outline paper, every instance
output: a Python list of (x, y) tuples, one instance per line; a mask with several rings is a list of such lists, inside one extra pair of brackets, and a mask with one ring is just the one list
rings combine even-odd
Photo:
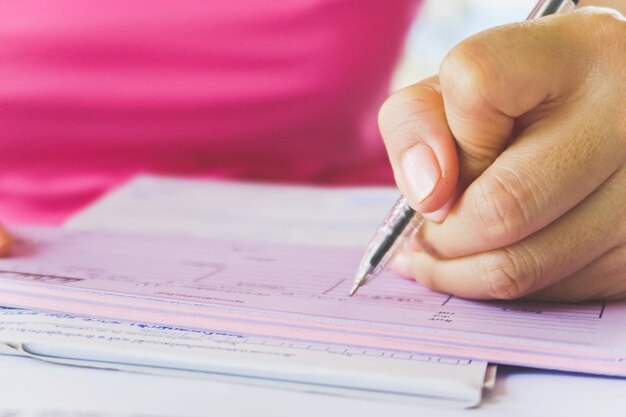
[(360, 349), (384, 349), (456, 357), (465, 357), (494, 362), (613, 375), (626, 375), (626, 331), (623, 326), (626, 319), (626, 303), (590, 303), (577, 305), (519, 302), (472, 302), (432, 292), (390, 273), (384, 274), (352, 298), (346, 296), (361, 249), (214, 241), (172, 236), (155, 239), (149, 236), (94, 232), (63, 232), (53, 229), (24, 228), (15, 231), (16, 243), (13, 257), (0, 260), (2, 303), (12, 306), (62, 311), (152, 323), (165, 323), (193, 328), (320, 343), (334, 343)]
[(187, 329), (179, 327), (98, 319), (62, 314), (0, 308), (0, 340), (16, 354), (58, 363), (155, 374), (194, 377), (207, 377), (241, 383), (254, 383), (288, 389), (374, 399), (467, 407), (479, 404), (486, 368), (485, 363), (374, 349), (352, 349), (337, 345), (295, 343), (268, 338), (248, 337), (227, 333)]
[(258, 386), (226, 383), (203, 379), (160, 377), (148, 375), (53, 365), (20, 357), (0, 356), (0, 372), (4, 377), (0, 379), (0, 410), (15, 412), (10, 417), (204, 417), (208, 416), (231, 417), (248, 417), (269, 414), (273, 417), (316, 417), (330, 415), (369, 417), (389, 416), (398, 417), (432, 416), (441, 417), (495, 417), (512, 416), (587, 417), (591, 416), (622, 417), (626, 408), (625, 381), (619, 378), (606, 378), (513, 368), (501, 367), (494, 391), (486, 392), (480, 407), (471, 409), (435, 409), (403, 402), (394, 403), (265, 388)]
[[(93, 229), (110, 229), (134, 227), (143, 233), (169, 233), (182, 231), (194, 235), (225, 236), (266, 241), (290, 242), (304, 239), (311, 243), (361, 244), (369, 238), (372, 220), (382, 216), (397, 196), (397, 190), (390, 188), (346, 188), (336, 189), (197, 181), (152, 177), (141, 177), (116, 190), (69, 222), (70, 227)], [(475, 405), (480, 399), (486, 363), (403, 353), (405, 359), (413, 357), (416, 362), (407, 368), (414, 381), (423, 380), (425, 375), (427, 382), (417, 389), (417, 401), (460, 406)], [(45, 352), (50, 353), (52, 346), (63, 356), (79, 356), (86, 352), (90, 357), (96, 353), (91, 345), (87, 351), (77, 351), (69, 346), (54, 347), (54, 343), (77, 342), (65, 340), (56, 331), (47, 333)], [(17, 326), (42, 331), (51, 323), (22, 323)], [(369, 349), (368, 356), (376, 354), (375, 361), (393, 358), (394, 353), (382, 353)], [(378, 386), (392, 386), (384, 380), (390, 376), (388, 370), (379, 376)], [(342, 351), (355, 353), (350, 349), (334, 345), (328, 348), (335, 355)], [(143, 366), (142, 372), (162, 372), (163, 368)], [(358, 396), (358, 392), (345, 393), (346, 389), (334, 389), (335, 394)], [(304, 389), (328, 392), (330, 387), (323, 388), (309, 386)], [(33, 343), (29, 343), (25, 354), (33, 355)], [(435, 401), (426, 398), (429, 393), (439, 395)], [(109, 226), (106, 219), (118, 219), (118, 223)], [(78, 364), (77, 360), (64, 358), (62, 362)], [(199, 363), (195, 361), (187, 366), (197, 370)], [(66, 321), (71, 319), (57, 317), (55, 326), (61, 326), (58, 320)], [(166, 357), (155, 362), (161, 366), (168, 361)], [(280, 341), (282, 350), (290, 341)], [(254, 210), (249, 210), (251, 200), (255, 201)], [(437, 394), (436, 389), (444, 385), (445, 389)], [(20, 332), (18, 339), (23, 340), (24, 334)], [(312, 364), (309, 357), (303, 364)], [(108, 362), (101, 362), (106, 366), (113, 366)], [(34, 355), (49, 360), (48, 356)], [(300, 377), (311, 372), (300, 372)], [(116, 364), (115, 369), (121, 369), (120, 364)], [(415, 381), (407, 386), (415, 387)], [(254, 369), (254, 360), (249, 369)], [(377, 397), (369, 393), (368, 398)], [(364, 382), (361, 374), (359, 382)]]
[(242, 239), (286, 243), (353, 246), (363, 246), (369, 241), (375, 228), (398, 197), (399, 193), (394, 187), (349, 187), (331, 188), (273, 185), (181, 179), (152, 176), (141, 176), (115, 190), (68, 221), (64, 227), (77, 230), (110, 230), (156, 234), (171, 233), (232, 240)]

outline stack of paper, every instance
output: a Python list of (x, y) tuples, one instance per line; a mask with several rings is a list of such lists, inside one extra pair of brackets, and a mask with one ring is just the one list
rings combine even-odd
[[(348, 346), (335, 343), (301, 343), (289, 338), (273, 338), (160, 324), (93, 318), (101, 312), (91, 309), (91, 317), (13, 309), (0, 310), (0, 349), (1, 353), (16, 354), (58, 363), (150, 373), (209, 378), (342, 395), (466, 407), (476, 405), (480, 400), (483, 386), (490, 387), (496, 370), (483, 362), (402, 351)], [(360, 245), (370, 234), (371, 225), (382, 215), (397, 193), (392, 189), (331, 189), (175, 180), (164, 178), (142, 177), (115, 191), (71, 221), (71, 227), (97, 229), (138, 228), (144, 233), (191, 232), (196, 235), (229, 236), (246, 240), (291, 242), (303, 235), (308, 242), (325, 244), (329, 242)], [(256, 199), (255, 210), (244, 217), (240, 212), (246, 197)], [(64, 278), (52, 274), (38, 280), (64, 282)], [(32, 249), (42, 243), (27, 239)], [(114, 228), (107, 224), (107, 219), (119, 222)], [(356, 215), (347, 219), (340, 216), (351, 212)], [(37, 257), (37, 250), (33, 250), (25, 256)], [(319, 204), (313, 216), (307, 211)], [(173, 277), (179, 273), (173, 267)]]
[(65, 224), (65, 228), (75, 230), (107, 230), (161, 235), (166, 234), (179, 234), (217, 239), (303, 244), (362, 247), (367, 244), (374, 230), (398, 197), (397, 189), (390, 187), (321, 187), (274, 185), (250, 183), (205, 181), (153, 176), (140, 176), (117, 189), (73, 217)]
[(346, 296), (364, 244), (397, 195), (394, 189), (326, 189), (180, 180), (143, 176), (114, 192), (67, 223), (70, 231), (31, 228), (15, 229), (17, 240), (13, 257), (0, 261), (0, 304), (64, 313), (60, 314), (7, 309), (0, 316), (0, 350), (58, 362), (157, 373), (171, 373), (268, 383), (293, 388), (379, 398), (404, 398), (471, 407), (479, 402), (488, 361), (614, 375), (626, 375), (626, 332), (619, 326), (626, 318), (625, 303), (591, 303), (575, 305), (519, 302), (472, 302), (428, 291), (392, 274), (385, 274), (351, 298)]
[(374, 399), (387, 399), (468, 407), (478, 404), (485, 377), (486, 366), (480, 362), (372, 349), (349, 348), (334, 344), (297, 343), (290, 340), (244, 336), (235, 334), (170, 326), (73, 316), (68, 314), (47, 313), (16, 309), (1, 309), (0, 314), (0, 333), (5, 353), (22, 355), (57, 363), (156, 374), (174, 375), (198, 378), (207, 377), (234, 382), (268, 385), (283, 388)]
[(260, 243), (239, 241), (232, 242), (173, 236), (156, 239), (150, 236), (107, 232), (72, 232), (40, 228), (14, 229), (16, 239), (13, 257), (0, 260), (2, 302), (6, 305), (161, 324), (310, 343), (325, 343), (362, 348), (414, 352), (441, 356), (464, 357), (494, 362), (613, 375), (626, 375), (626, 332), (622, 324), (626, 319), (626, 303), (590, 303), (573, 305), (523, 302), (473, 302), (432, 292), (391, 273), (384, 274), (352, 298), (346, 296), (361, 249)]

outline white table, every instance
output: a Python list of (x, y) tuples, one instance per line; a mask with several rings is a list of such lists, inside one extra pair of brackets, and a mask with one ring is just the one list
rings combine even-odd
[(0, 417), (5, 409), (40, 411), (53, 409), (58, 411), (45, 416), (79, 417), (79, 414), (61, 414), (58, 410), (98, 411), (104, 416), (174, 416), (178, 417), (211, 416), (228, 417), (233, 416), (318, 417), (326, 415), (343, 416), (454, 416), (626, 416), (626, 380), (622, 379), (584, 376), (506, 367), (500, 369), (495, 389), (487, 395), (481, 408), (469, 410), (455, 410), (424, 408), (409, 405), (359, 400), (200, 380), (171, 378), (53, 365), (26, 358), (0, 356)]

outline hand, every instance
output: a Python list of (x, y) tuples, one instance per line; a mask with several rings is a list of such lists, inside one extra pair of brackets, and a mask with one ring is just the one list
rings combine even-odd
[(584, 8), (572, 13), (496, 28), (467, 39), (451, 51), (442, 64), (439, 75), (393, 94), (380, 110), (379, 121), (398, 186), (414, 208), (429, 217), (413, 249), (400, 255), (394, 268), (432, 289), (463, 297), (482, 299), (507, 299), (528, 296), (541, 299), (568, 301), (626, 298), (626, 22), (623, 16), (607, 10)]
[(9, 254), (11, 248), (12, 240), (11, 236), (6, 229), (1, 226), (0, 227), (0, 257), (5, 256)]

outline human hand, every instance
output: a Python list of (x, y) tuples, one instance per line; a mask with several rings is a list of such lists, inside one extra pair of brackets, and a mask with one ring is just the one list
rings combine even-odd
[(584, 8), (575, 12), (496, 28), (467, 39), (451, 51), (442, 64), (439, 75), (393, 94), (380, 110), (379, 121), (398, 186), (413, 208), (430, 218), (418, 236), (417, 247), (400, 255), (394, 269), (430, 288), (462, 297), (481, 299), (507, 299), (529, 296), (540, 299), (567, 301), (626, 298), (626, 21), (619, 14), (600, 9)]
[(11, 248), (12, 240), (11, 236), (9, 233), (5, 228), (0, 225), (0, 257), (5, 256), (9, 254)]

